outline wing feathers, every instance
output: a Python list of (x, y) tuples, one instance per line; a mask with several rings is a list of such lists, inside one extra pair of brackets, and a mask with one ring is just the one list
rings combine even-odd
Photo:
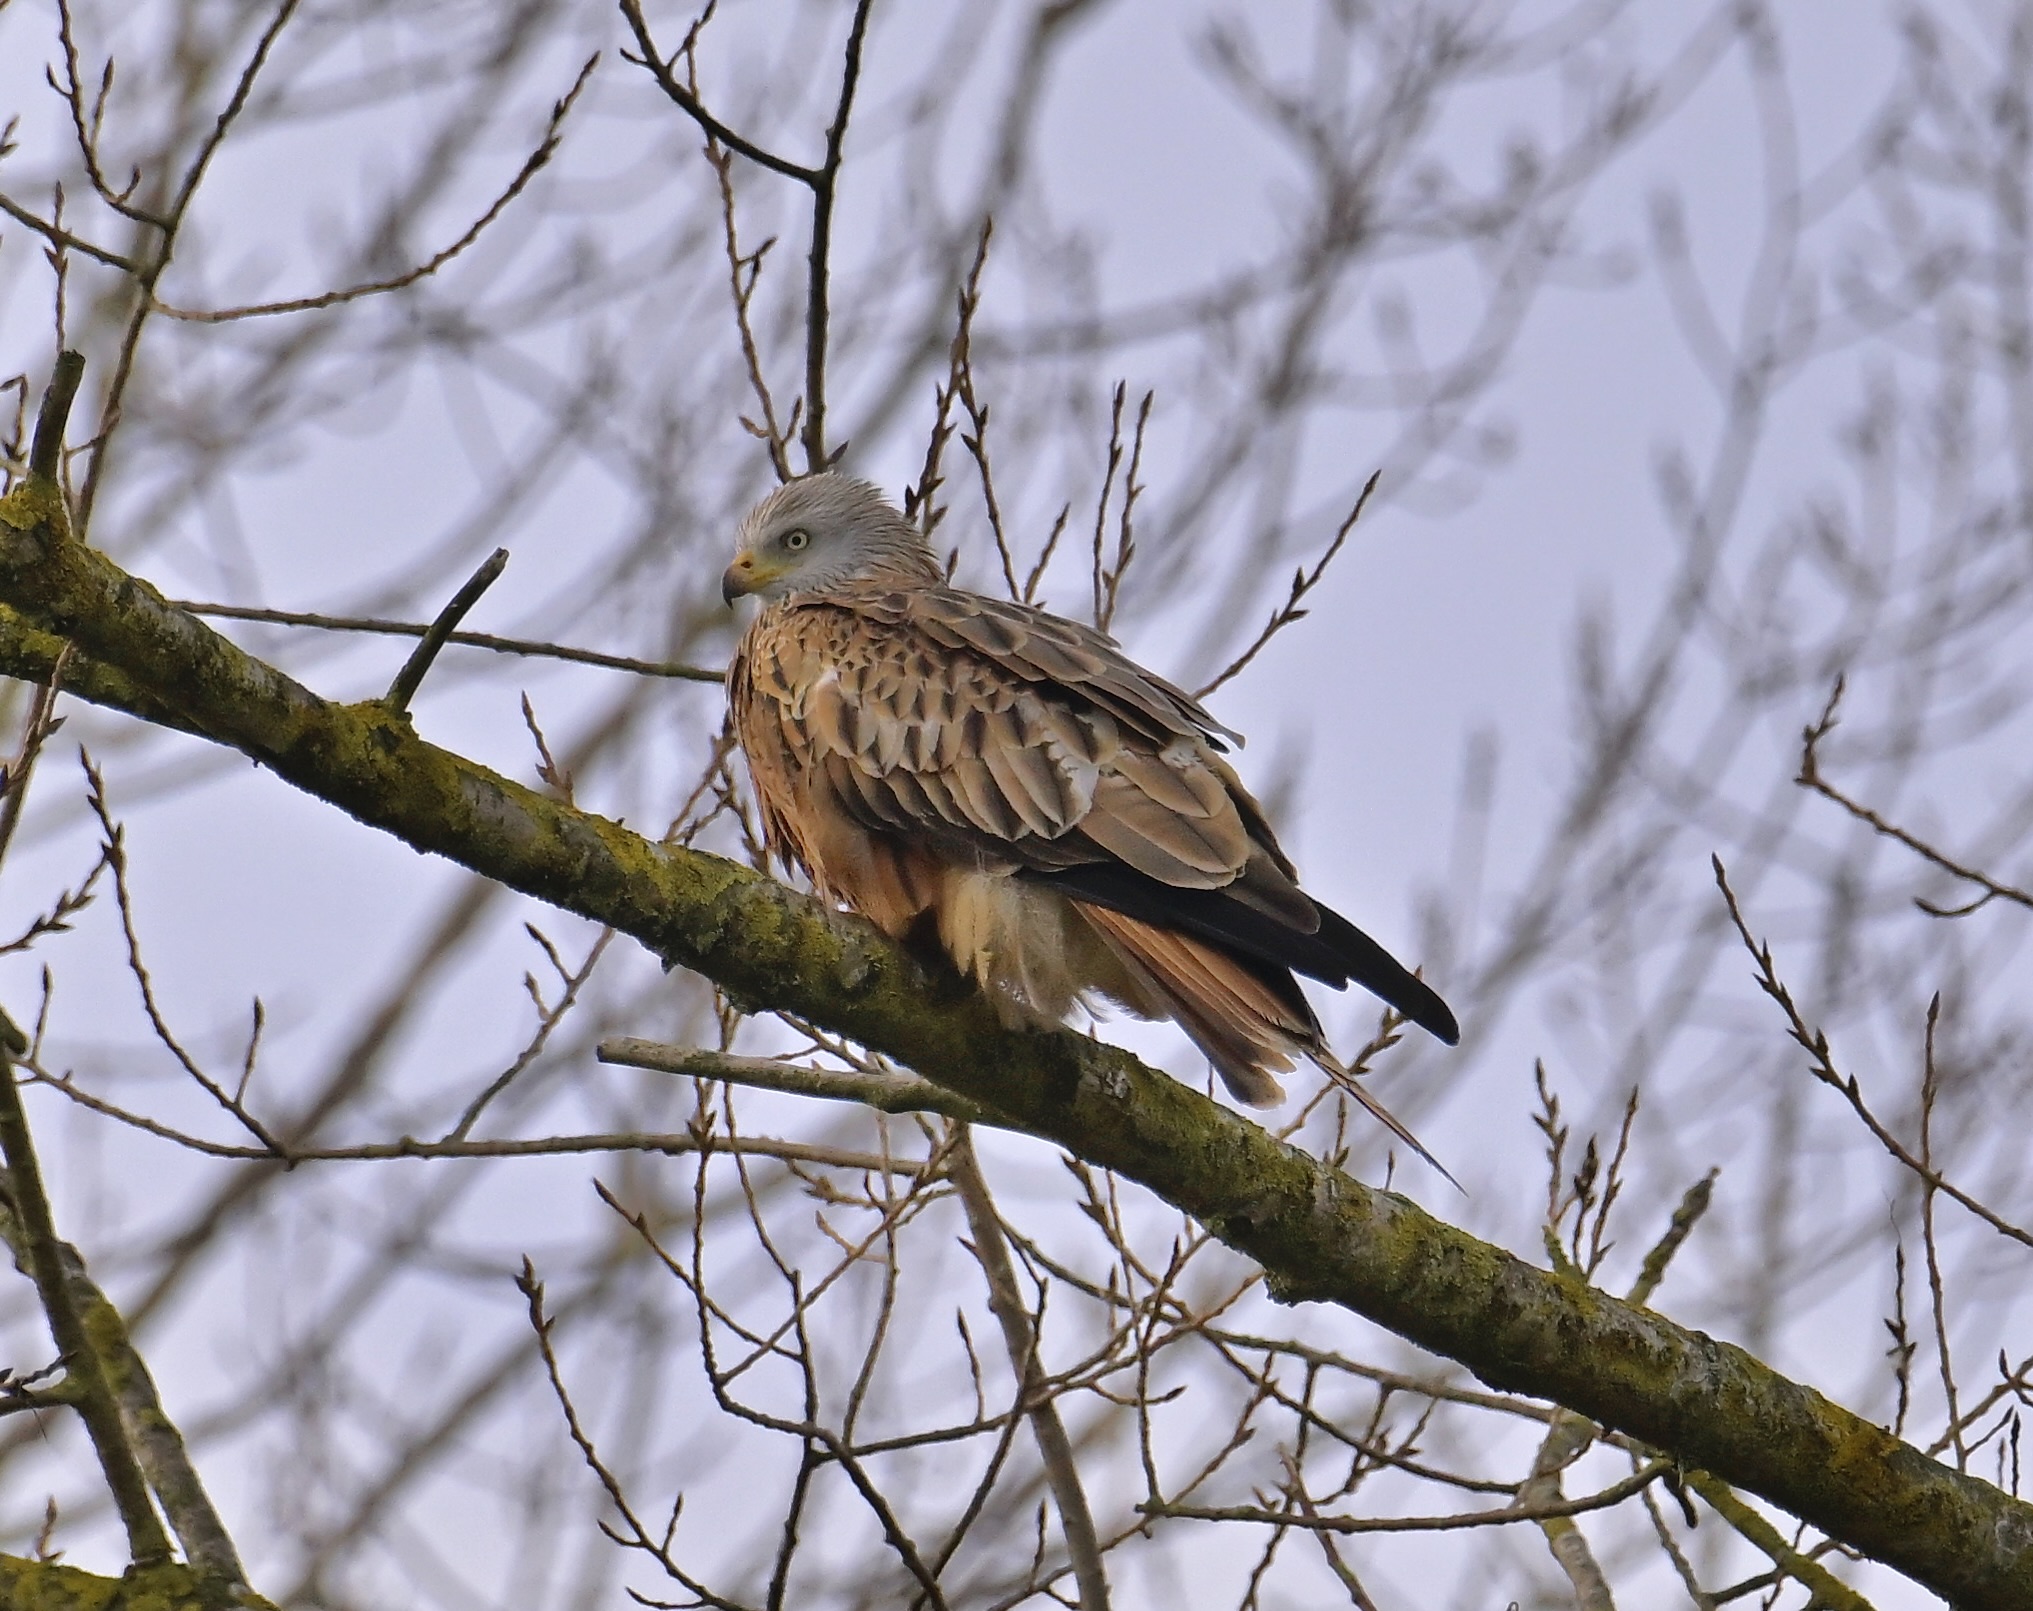
[(1033, 833), (1050, 838), (1062, 833), (1084, 814), (1086, 802), (1079, 799), (1052, 756), (1041, 746), (1029, 743), (1009, 712), (992, 715), (983, 758), (996, 781)]
[(1174, 746), (1159, 754), (1126, 750), (1117, 757), (1114, 771), (1160, 807), (1193, 819), (1237, 815), (1218, 779), (1190, 753)]
[(1027, 681), (1076, 689), (1101, 708), (1155, 736), (1236, 737), (1180, 689), (1129, 661), (1112, 639), (1099, 632), (1019, 604), (941, 587), (920, 587), (892, 601), (890, 608), (948, 647), (971, 649)]
[(976, 754), (961, 754), (942, 775), (952, 788), (953, 798), (974, 826), (1006, 845), (1024, 831), (1025, 826), (1011, 803), (998, 787), (986, 763)]
[(1248, 859), (1248, 840), (1232, 811), (1227, 820), (1190, 817), (1170, 811), (1119, 774), (1102, 779), (1091, 812), (1080, 822), (1080, 833), (1110, 856), (1159, 882), (1194, 888), (1217, 888), (1234, 880)]

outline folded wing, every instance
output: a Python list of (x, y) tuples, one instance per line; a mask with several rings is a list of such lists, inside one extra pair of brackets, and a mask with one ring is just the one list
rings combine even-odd
[[(1343, 988), (1352, 980), (1450, 1044), (1459, 1034), (1441, 998), (1353, 924), (1305, 895), (1260, 809), (1221, 756), (1228, 733), (1185, 692), (1133, 664), (1105, 635), (1027, 607), (938, 586), (793, 597), (758, 616), (729, 675), (732, 704), (772, 833), (831, 891), (895, 930), (897, 903), (936, 906), (956, 873), (1004, 878), (1070, 903), (1136, 988), (1097, 978), (1090, 982), (1138, 1008), (1176, 1018), (1243, 1100), (1270, 1102), (1280, 1094), (1272, 1073), (1301, 1055), (1332, 1061), (1294, 972)], [(1005, 958), (1013, 976), (1032, 977), (1039, 959)]]

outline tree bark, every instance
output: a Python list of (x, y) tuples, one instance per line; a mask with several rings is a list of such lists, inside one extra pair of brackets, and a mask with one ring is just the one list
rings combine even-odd
[(183, 1564), (172, 1563), (130, 1572), (119, 1578), (101, 1576), (62, 1564), (0, 1555), (0, 1611), (275, 1611), (269, 1602), (243, 1589), (236, 1592), (219, 1579), (206, 1576)]

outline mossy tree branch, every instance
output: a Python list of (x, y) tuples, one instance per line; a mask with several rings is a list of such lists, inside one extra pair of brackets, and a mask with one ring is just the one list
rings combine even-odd
[[(134, 1345), (123, 1316), (91, 1276), (75, 1246), (58, 1242), (57, 1253), (77, 1322), (97, 1363), (141, 1472), (175, 1532), (190, 1566), (204, 1577), (232, 1587), (245, 1586), (245, 1570), (187, 1452), (180, 1431), (166, 1414), (144, 1360)], [(33, 1249), (19, 1219), (9, 1210), (0, 1208), (0, 1240), (13, 1252), (18, 1268), (32, 1270)], [(67, 1377), (64, 1387), (68, 1401), (77, 1406), (84, 1397), (75, 1377)]]
[(1524, 1261), (1434, 1219), (1405, 1198), (1360, 1184), (1117, 1049), (1071, 1033), (1012, 1033), (958, 980), (931, 977), (877, 932), (732, 861), (650, 842), (605, 818), (561, 804), (421, 739), (408, 720), (379, 703), (333, 704), (226, 640), (69, 535), (56, 486), (33, 476), (0, 504), (0, 603), (0, 664), (17, 676), (48, 675), (61, 638), (77, 643), (68, 689), (156, 721), (162, 711), (364, 822), (522, 892), (629, 934), (664, 958), (708, 976), (744, 1005), (785, 1009), (862, 1042), (1090, 1162), (1137, 1180), (1262, 1265), (1275, 1298), (1337, 1303), (1465, 1365), (1493, 1386), (1554, 1401), (1751, 1492), (1973, 1611), (2033, 1607), (2033, 1508), (1940, 1463), (1736, 1348)]
[(0, 1555), (0, 1611), (274, 1611), (269, 1602), (243, 1589), (236, 1591), (182, 1563), (167, 1563), (112, 1579), (58, 1563)]
[(100, 1342), (88, 1328), (68, 1276), (15, 1077), (13, 1057), (27, 1050), (27, 1043), (12, 1023), (0, 1014), (0, 1154), (5, 1157), (7, 1212), (19, 1227), (28, 1266), (68, 1379), (77, 1384), (75, 1407), (86, 1428), (127, 1536), (130, 1558), (135, 1566), (146, 1569), (169, 1561), (170, 1543), (152, 1506), (146, 1482), (123, 1421)]

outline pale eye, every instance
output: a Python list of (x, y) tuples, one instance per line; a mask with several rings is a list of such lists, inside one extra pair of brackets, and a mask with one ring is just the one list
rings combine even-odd
[(801, 551), (808, 547), (810, 540), (809, 533), (802, 529), (794, 529), (784, 534), (782, 541), (784, 548), (793, 552)]

